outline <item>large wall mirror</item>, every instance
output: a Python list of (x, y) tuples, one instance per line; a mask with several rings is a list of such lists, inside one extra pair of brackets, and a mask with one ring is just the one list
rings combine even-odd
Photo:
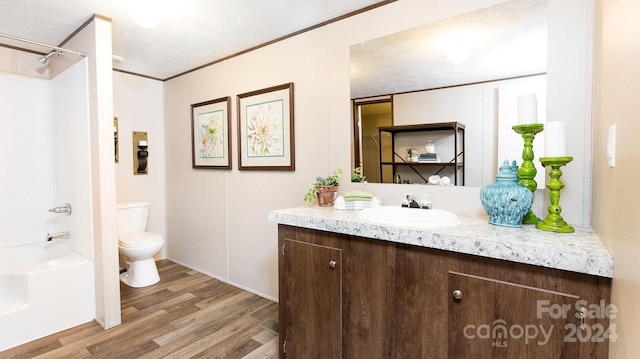
[[(388, 163), (409, 161), (416, 150), (421, 160), (429, 161), (429, 152), (436, 152), (438, 161), (447, 163), (456, 160), (464, 164), (464, 180), (448, 183), (478, 187), (493, 182), (500, 158), (504, 155), (519, 161), (518, 136), (510, 129), (517, 121), (517, 96), (522, 93), (537, 93), (540, 121), (544, 122), (546, 101), (548, 4), (546, 0), (511, 0), (497, 5), (368, 41), (352, 45), (350, 51), (350, 86), (353, 109), (353, 165), (361, 167), (369, 182), (390, 183), (426, 183), (432, 175), (453, 178), (456, 167), (427, 165), (394, 167)], [(464, 147), (460, 146), (461, 138), (458, 132), (446, 130), (401, 133), (380, 132), (379, 128), (386, 126), (408, 126), (449, 122), (462, 124), (464, 128)], [(515, 142), (516, 152), (508, 153), (508, 138)]]

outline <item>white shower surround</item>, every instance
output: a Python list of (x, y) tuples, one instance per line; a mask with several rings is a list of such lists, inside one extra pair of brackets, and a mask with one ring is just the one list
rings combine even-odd
[[(8, 205), (0, 206), (0, 226), (5, 234), (0, 240), (0, 247), (5, 247), (44, 241), (47, 233), (70, 230), (73, 238), (72, 247), (89, 259), (93, 259), (91, 222), (90, 169), (87, 74), (86, 60), (82, 60), (63, 73), (50, 80), (0, 73), (0, 106), (3, 110), (0, 116), (0, 131), (3, 135), (0, 141), (0, 166), (5, 174), (0, 181), (0, 196)], [(47, 209), (69, 202), (74, 210), (71, 216), (50, 213)]]
[[(0, 73), (0, 106), (3, 110), (0, 116), (0, 149), (4, 154), (0, 159), (0, 167), (4, 169), (4, 174), (0, 180), (0, 195), (7, 205), (0, 207), (0, 227), (4, 232), (0, 240), (0, 252), (5, 254), (0, 271), (1, 292), (21, 293), (20, 288), (24, 289), (23, 296), (0, 296), (2, 322), (13, 323), (10, 327), (2, 327), (1, 350), (93, 320), (96, 314), (92, 219), (90, 142), (89, 137), (88, 73), (87, 60), (83, 59), (50, 80)], [(49, 213), (47, 209), (69, 202), (73, 210), (71, 215)], [(70, 231), (70, 238), (46, 243), (47, 233)], [(40, 324), (46, 316), (46, 325)]]

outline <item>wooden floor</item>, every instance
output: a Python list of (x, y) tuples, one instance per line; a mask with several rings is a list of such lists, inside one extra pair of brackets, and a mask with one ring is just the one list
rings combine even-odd
[(0, 358), (32, 359), (37, 358), (110, 358), (132, 359), (145, 358), (277, 358), (278, 328), (278, 307), (275, 303), (164, 259), (158, 263), (161, 280), (158, 284), (143, 288), (132, 288), (121, 284), (122, 325), (106, 330), (92, 322), (1, 352)]

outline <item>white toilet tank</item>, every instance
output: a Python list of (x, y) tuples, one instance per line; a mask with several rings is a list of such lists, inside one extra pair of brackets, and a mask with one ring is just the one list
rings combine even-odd
[(117, 233), (119, 239), (124, 235), (145, 232), (147, 221), (148, 211), (150, 204), (149, 202), (141, 202), (125, 202), (117, 203), (116, 207), (117, 221)]

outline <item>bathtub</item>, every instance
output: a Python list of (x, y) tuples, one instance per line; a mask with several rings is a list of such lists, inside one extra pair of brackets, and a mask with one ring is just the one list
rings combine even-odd
[(92, 262), (74, 251), (61, 240), (49, 242), (0, 248), (0, 351), (91, 321), (95, 318), (94, 268)]

